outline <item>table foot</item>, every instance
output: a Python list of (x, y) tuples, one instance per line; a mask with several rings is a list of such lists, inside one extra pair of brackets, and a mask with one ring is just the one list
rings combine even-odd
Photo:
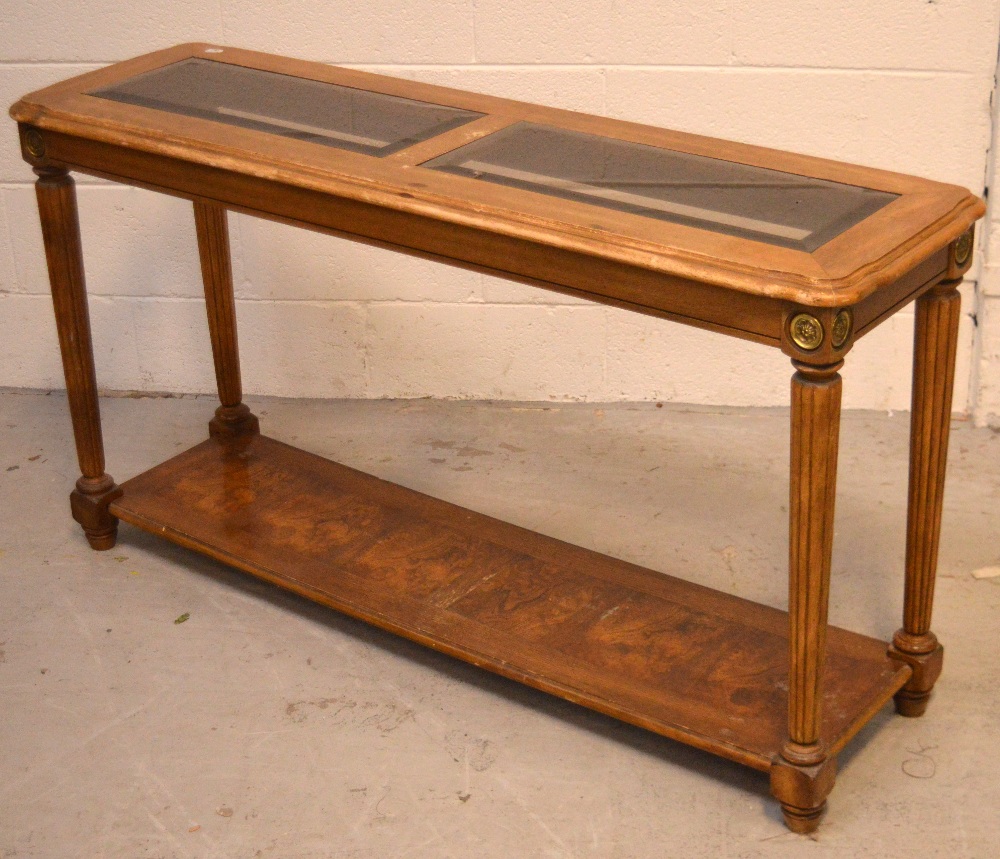
[(81, 525), (92, 549), (102, 551), (113, 548), (117, 539), (118, 520), (108, 509), (110, 503), (122, 496), (122, 490), (114, 482), (110, 475), (105, 474), (98, 478), (81, 477), (70, 497), (73, 518)]
[(781, 804), (782, 813), (787, 828), (793, 832), (805, 835), (816, 831), (822, 818), (826, 812), (827, 804), (825, 799), (817, 809), (799, 809), (785, 803)]
[(259, 434), (259, 421), (246, 404), (240, 403), (238, 405), (232, 406), (221, 405), (216, 409), (215, 416), (209, 423), (210, 436), (218, 438), (230, 438), (245, 435)]
[(785, 823), (790, 830), (799, 834), (808, 834), (816, 830), (827, 807), (827, 797), (834, 785), (836, 774), (836, 757), (830, 757), (813, 764), (799, 764), (780, 757), (771, 766), (771, 792), (780, 803)]
[(895, 694), (894, 699), (896, 709), (899, 714), (908, 717), (919, 717), (925, 713), (935, 683), (942, 671), (944, 650), (932, 632), (921, 636), (911, 636), (903, 630), (898, 630), (888, 651), (889, 656), (910, 666), (913, 673), (906, 685)]

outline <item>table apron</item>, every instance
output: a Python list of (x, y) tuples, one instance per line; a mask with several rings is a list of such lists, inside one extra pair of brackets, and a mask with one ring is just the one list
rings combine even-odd
[[(57, 133), (49, 133), (49, 157), (75, 171), (187, 199), (212, 201), (241, 213), (304, 228), (577, 297), (779, 348), (788, 318), (802, 307), (787, 300), (752, 294), (502, 234), (233, 171)], [(941, 249), (892, 285), (870, 295), (854, 308), (858, 338), (901, 307), (941, 280), (947, 270), (947, 249)]]

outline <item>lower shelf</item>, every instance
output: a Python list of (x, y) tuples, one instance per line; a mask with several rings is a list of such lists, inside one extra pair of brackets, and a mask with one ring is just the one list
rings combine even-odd
[[(211, 439), (128, 481), (110, 511), (121, 519), (361, 619), (487, 669), (650, 730), (765, 771), (785, 741), (787, 702), (787, 614), (561, 542), (404, 488), (262, 436), (223, 441)], [(830, 627), (823, 699), (823, 740), (835, 753), (907, 681), (910, 669), (888, 659), (884, 642)]]

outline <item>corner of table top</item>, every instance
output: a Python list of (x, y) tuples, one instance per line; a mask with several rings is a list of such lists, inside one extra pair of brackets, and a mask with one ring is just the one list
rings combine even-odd
[[(910, 238), (879, 257), (873, 258), (860, 265), (851, 265), (851, 259), (833, 258), (824, 254), (829, 245), (820, 248), (812, 255), (814, 260), (827, 275), (814, 280), (809, 290), (813, 298), (804, 302), (821, 306), (845, 306), (855, 304), (867, 298), (880, 289), (891, 285), (936, 252), (943, 250), (969, 230), (986, 212), (985, 202), (964, 187), (942, 183), (932, 183), (935, 188), (935, 197), (940, 204), (952, 204), (942, 215)], [(847, 245), (852, 239), (849, 230), (839, 238)]]

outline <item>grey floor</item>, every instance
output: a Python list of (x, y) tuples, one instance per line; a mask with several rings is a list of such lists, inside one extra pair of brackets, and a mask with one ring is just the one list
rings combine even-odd
[[(763, 776), (498, 678), (345, 618), (124, 525), (113, 551), (93, 553), (69, 517), (66, 497), (78, 473), (62, 394), (0, 393), (0, 858), (23, 857), (506, 857), (994, 857), (1000, 854), (1000, 577), (982, 574), (1000, 563), (1000, 434), (954, 421), (934, 627), (947, 647), (945, 671), (926, 717), (907, 721), (885, 709), (844, 753), (827, 820), (811, 840), (785, 831)], [(785, 604), (787, 415), (778, 410), (714, 410), (642, 405), (520, 405), (459, 402), (307, 402), (253, 401), (268, 434), (414, 488), (591, 548), (774, 605)], [(844, 417), (831, 616), (834, 623), (885, 638), (899, 625), (904, 534), (907, 416), (855, 412)], [(137, 473), (204, 437), (211, 398), (103, 400), (109, 469), (120, 480)]]

